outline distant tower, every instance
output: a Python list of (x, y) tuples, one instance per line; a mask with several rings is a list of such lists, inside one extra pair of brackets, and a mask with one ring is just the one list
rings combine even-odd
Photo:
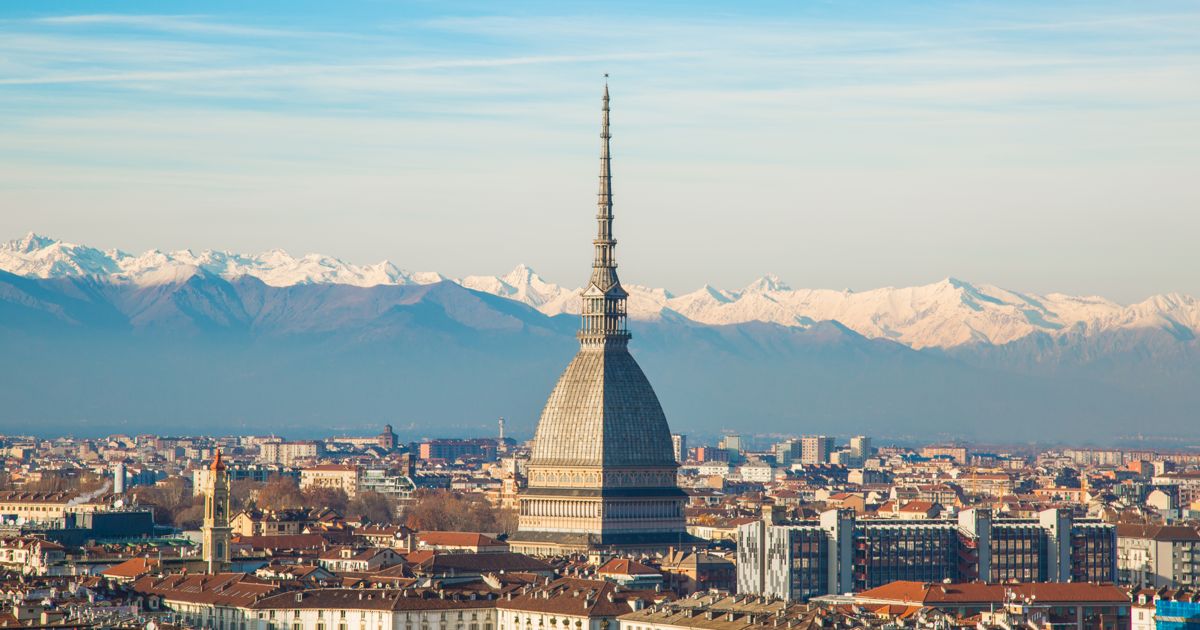
[(500, 442), (503, 442), (505, 438), (505, 419), (502, 417), (500, 417), (498, 422), (499, 430), (499, 435), (498, 437)]
[(379, 447), (389, 452), (395, 450), (397, 443), (397, 437), (393, 430), (392, 424), (386, 424), (383, 431), (377, 438)]
[(221, 451), (217, 450), (210, 468), (210, 472), (204, 489), (205, 507), (202, 531), (202, 551), (207, 573), (214, 574), (226, 571), (230, 562), (230, 549), (231, 529), (229, 525), (229, 517), (230, 499), (228, 475), (225, 465), (221, 458)]
[(112, 484), (113, 493), (119, 495), (124, 494), (126, 481), (126, 467), (124, 462), (119, 462), (114, 466), (113, 473), (113, 486)]
[(672, 434), (671, 436), (673, 449), (676, 461), (683, 464), (687, 459), (688, 450), (687, 443), (687, 436), (683, 434)]

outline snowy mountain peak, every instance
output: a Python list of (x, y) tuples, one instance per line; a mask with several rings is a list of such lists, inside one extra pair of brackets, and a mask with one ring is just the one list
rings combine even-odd
[(768, 273), (750, 284), (743, 290), (743, 293), (762, 293), (778, 291), (788, 291), (792, 290), (790, 286), (785, 283), (776, 275), (772, 273)]
[(19, 239), (9, 241), (3, 245), (3, 249), (19, 253), (30, 253), (36, 250), (48, 247), (59, 242), (31, 231)]
[(578, 294), (578, 290), (570, 290), (544, 280), (532, 269), (524, 264), (519, 264), (511, 271), (503, 276), (468, 276), (458, 281), (463, 287), (516, 300), (537, 308), (548, 307), (552, 314), (556, 314), (566, 307), (571, 298)]
[(102, 251), (30, 233), (21, 239), (11, 241), (0, 248), (0, 269), (20, 275), (44, 278), (87, 276), (105, 277), (118, 282), (152, 285), (185, 280), (197, 269), (207, 274), (229, 279), (247, 276), (255, 277), (271, 286), (289, 286), (297, 284), (346, 284), (365, 287), (386, 284), (433, 283), (445, 278), (434, 272), (411, 274), (386, 261), (370, 265), (354, 265), (333, 257), (317, 254), (308, 254), (298, 258), (281, 249), (273, 249), (257, 255), (243, 255), (219, 250), (205, 250), (198, 253), (190, 249), (169, 252), (153, 249), (136, 256), (114, 249)]
[(504, 281), (513, 286), (529, 285), (534, 283), (545, 284), (541, 277), (532, 269), (523, 263), (517, 265), (515, 268), (503, 277)]
[[(950, 277), (922, 286), (853, 291), (793, 289), (770, 273), (739, 291), (726, 291), (707, 284), (695, 291), (677, 296), (663, 289), (627, 284), (630, 318), (645, 321), (683, 317), (701, 324), (716, 325), (767, 322), (789, 327), (807, 327), (816, 322), (836, 322), (867, 337), (893, 340), (915, 348), (952, 348), (970, 344), (1002, 345), (1037, 333), (1054, 336), (1080, 331), (1090, 334), (1113, 330), (1165, 330), (1178, 339), (1188, 340), (1200, 335), (1200, 300), (1177, 293), (1159, 295), (1126, 307), (1101, 297), (1022, 293)], [(197, 275), (229, 279), (250, 276), (277, 288), (303, 284), (342, 284), (360, 286), (430, 284), (448, 280), (437, 272), (410, 273), (387, 260), (360, 266), (317, 253), (296, 257), (279, 248), (253, 256), (213, 250), (148, 251), (137, 256), (114, 250), (103, 251), (31, 233), (0, 246), (0, 270), (23, 276), (40, 278), (93, 277), (138, 285), (182, 283)], [(523, 263), (502, 276), (468, 276), (455, 282), (469, 289), (519, 301), (550, 316), (580, 312), (579, 288), (568, 288), (548, 282)]]

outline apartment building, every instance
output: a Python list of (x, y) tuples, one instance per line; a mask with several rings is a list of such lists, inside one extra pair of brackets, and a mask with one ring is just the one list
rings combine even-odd
[(1189, 526), (1122, 524), (1117, 526), (1118, 564), (1119, 579), (1122, 583), (1156, 588), (1165, 587), (1172, 588), (1200, 586), (1200, 532)]
[(1045, 510), (1035, 519), (994, 519), (989, 509), (974, 509), (961, 512), (956, 520), (857, 519), (853, 510), (830, 510), (821, 514), (819, 520), (785, 525), (774, 522), (773, 516), (738, 527), (738, 592), (774, 596), (790, 600), (805, 600), (818, 595), (861, 591), (899, 580), (926, 582), (985, 580), (992, 582), (1011, 580), (1035, 582), (1113, 582), (1116, 577), (1116, 527), (1097, 521), (1073, 518), (1068, 510)]

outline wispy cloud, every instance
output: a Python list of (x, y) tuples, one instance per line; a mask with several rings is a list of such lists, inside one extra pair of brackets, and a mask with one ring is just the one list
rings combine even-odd
[(231, 36), (244, 37), (292, 37), (311, 36), (314, 32), (258, 27), (223, 23), (210, 20), (210, 16), (196, 15), (140, 15), (118, 14), (77, 14), (36, 18), (30, 21), (37, 24), (68, 26), (104, 27), (117, 27), (149, 30), (170, 33)]
[(689, 56), (688, 53), (629, 52), (621, 53), (578, 55), (551, 55), (481, 58), (420, 60), (389, 62), (333, 64), (289, 64), (217, 69), (195, 69), (172, 71), (142, 71), (110, 73), (49, 75), (0, 79), (0, 85), (34, 85), (84, 83), (105, 83), (171, 81), (191, 81), (221, 78), (253, 78), (303, 75), (307, 76), (348, 72), (370, 72), (385, 73), (456, 69), (497, 68), (519, 66), (584, 63), (608, 61), (635, 61)]
[[(764, 6), (627, 4), (530, 6), (352, 3), (347, 7), (277, 11), (254, 2), (219, 12), (197, 3), (175, 15), (96, 13), (0, 20), (0, 141), (0, 206), (102, 203), (134, 224), (163, 223), (158, 208), (288, 207), (315, 217), (335, 207), (357, 220), (404, 232), (394, 208), (408, 208), (432, 228), (454, 232), (461, 224), (439, 224), (437, 213), (450, 208), (495, 230), (512, 230), (487, 214), (501, 186), (506, 216), (539, 224), (591, 186), (599, 74), (613, 73), (623, 189), (631, 215), (667, 228), (646, 236), (684, 247), (704, 238), (704, 220), (679, 226), (683, 211), (714, 219), (736, 207), (747, 225), (771, 225), (777, 251), (793, 251), (786, 239), (809, 228), (779, 217), (867, 224), (904, 214), (916, 225), (963, 214), (1008, 211), (1005, 235), (1020, 247), (1020, 226), (1053, 205), (1072, 217), (1085, 217), (1105, 186), (1104, 204), (1142, 209), (1161, 220), (1196, 195), (1183, 173), (1200, 167), (1191, 138), (1200, 132), (1200, 8), (1187, 3), (1060, 5), (1016, 0), (990, 3), (807, 3)], [(874, 249), (863, 254), (906, 260), (912, 252), (856, 230)], [(1006, 247), (983, 230), (973, 235), (997, 251)], [(989, 184), (990, 173), (1007, 173), (1003, 185)], [(850, 277), (829, 284), (862, 284)]]

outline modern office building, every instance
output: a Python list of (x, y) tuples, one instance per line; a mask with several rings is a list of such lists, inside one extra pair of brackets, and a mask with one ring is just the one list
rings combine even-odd
[(899, 580), (927, 582), (983, 580), (989, 582), (1018, 580), (1024, 582), (1113, 582), (1116, 577), (1116, 527), (1097, 521), (1073, 518), (1068, 510), (1045, 510), (1035, 519), (994, 519), (989, 509), (974, 509), (961, 512), (956, 520), (859, 520), (852, 510), (831, 510), (821, 514), (819, 520), (792, 524), (777, 524), (770, 509), (762, 520), (738, 528), (738, 593), (771, 595), (791, 600), (804, 600), (819, 595), (861, 591)]

